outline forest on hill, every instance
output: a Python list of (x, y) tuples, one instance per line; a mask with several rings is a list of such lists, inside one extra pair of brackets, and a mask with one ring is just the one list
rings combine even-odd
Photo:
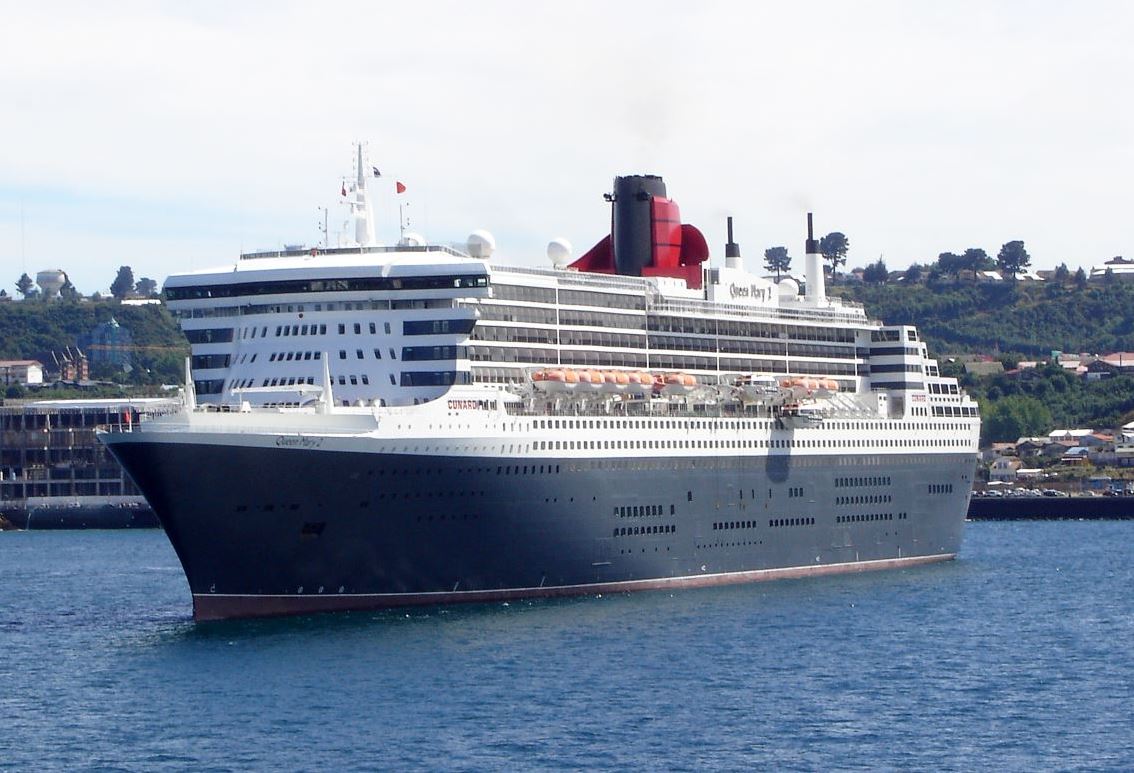
[(864, 304), (869, 316), (889, 324), (916, 324), (934, 356), (965, 353), (997, 354), (1016, 353), (1023, 359), (1049, 358), (1052, 351), (1099, 354), (1120, 351), (1134, 351), (1134, 283), (1116, 281), (1089, 284), (1011, 281), (980, 283), (963, 280), (905, 284), (837, 284), (830, 292)]
[(51, 352), (61, 352), (67, 347), (75, 347), (100, 324), (114, 319), (131, 333), (133, 346), (131, 368), (127, 373), (108, 366), (91, 366), (92, 378), (110, 379), (129, 384), (146, 385), (180, 383), (184, 380), (184, 359), (189, 353), (188, 343), (168, 309), (162, 304), (124, 305), (115, 300), (57, 300), (48, 302), (30, 299), (25, 301), (0, 303), (0, 359), (46, 359)]

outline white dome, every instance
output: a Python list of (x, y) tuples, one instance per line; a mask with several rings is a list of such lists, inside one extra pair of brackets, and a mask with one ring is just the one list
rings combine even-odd
[(468, 255), (486, 260), (490, 258), (494, 251), (496, 246), (495, 240), (491, 233), (485, 230), (475, 230), (467, 239)]
[(556, 237), (551, 240), (547, 247), (547, 255), (554, 267), (561, 268), (569, 262), (572, 256), (572, 245), (566, 238), (560, 237)]
[(426, 242), (423, 236), (415, 232), (406, 231), (402, 236), (398, 243), (398, 246), (407, 247), (418, 247), (425, 246)]
[(799, 293), (799, 286), (797, 282), (789, 277), (786, 277), (781, 279), (777, 286), (777, 290), (779, 297), (784, 298), (797, 296)]

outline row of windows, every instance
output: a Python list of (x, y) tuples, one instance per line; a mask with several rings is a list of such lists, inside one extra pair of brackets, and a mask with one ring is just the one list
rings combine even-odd
[[(419, 361), (464, 359), (468, 357), (468, 352), (465, 346), (447, 346), (419, 347), (402, 347), (402, 361)], [(376, 355), (379, 350), (375, 349)]]
[(838, 328), (786, 325), (738, 320), (716, 319), (709, 317), (692, 317), (661, 315), (649, 315), (649, 330), (654, 331), (719, 336), (729, 336), (748, 339), (761, 338), (779, 341), (790, 339), (805, 341), (822, 341), (836, 343), (853, 343), (855, 339), (854, 330)]
[(262, 295), (325, 292), (411, 290), (436, 289), (458, 289), (488, 287), (488, 276), (483, 274), (410, 277), (372, 277), (262, 281), (227, 284), (180, 287), (165, 287), (166, 297), (171, 301), (213, 298), (225, 298)]
[(815, 518), (811, 517), (800, 517), (798, 518), (774, 519), (769, 519), (769, 527), (800, 526), (806, 526), (815, 525)]
[[(868, 522), (877, 521), (890, 521), (895, 520), (895, 514), (891, 513), (875, 513), (871, 514), (857, 514), (837, 516), (836, 523)], [(908, 514), (903, 512), (896, 514), (897, 520), (904, 520), (908, 518)]]
[(641, 315), (615, 314), (611, 313), (568, 309), (562, 309), (559, 313), (559, 323), (564, 326), (580, 326), (599, 327), (642, 331), (646, 330), (646, 318)]
[(494, 341), (548, 344), (556, 344), (556, 331), (552, 329), (483, 325), (478, 325), (472, 332), (471, 340), (484, 341)]
[[(665, 508), (661, 505), (620, 505), (614, 508), (614, 514), (620, 518), (632, 518), (647, 517), (657, 515), (663, 515)], [(669, 514), (673, 515), (675, 511), (674, 505), (669, 505)]]
[(567, 306), (585, 306), (645, 310), (645, 298), (640, 295), (619, 294), (587, 290), (561, 289), (559, 293), (559, 304)]
[(555, 290), (550, 288), (512, 285), (493, 283), (492, 297), (496, 299), (555, 304)]
[[(321, 352), (317, 351), (307, 351), (303, 352), (275, 352), (269, 354), (269, 362), (294, 361), (300, 361), (321, 360)], [(255, 359), (255, 355), (253, 355), (253, 363)]]
[(898, 363), (898, 364), (872, 364), (870, 366), (870, 372), (874, 374), (887, 373), (922, 373), (923, 369), (921, 364)]
[(523, 363), (557, 364), (559, 360), (558, 352), (553, 349), (539, 349), (520, 347), (469, 346), (466, 350), (468, 358), (474, 361), (512, 362)]
[[(562, 345), (583, 346), (603, 346), (625, 348), (640, 349), (646, 346), (646, 336), (627, 333), (616, 333), (588, 330), (560, 330), (559, 340)], [(554, 342), (554, 331), (540, 331), (549, 334), (548, 342)]]
[(961, 406), (933, 406), (933, 416), (938, 417), (974, 417), (979, 416), (979, 410), (977, 407)]
[(477, 320), (469, 318), (467, 319), (423, 320), (404, 321), (403, 326), (403, 335), (410, 335), (469, 334), (472, 330)]
[(402, 371), (400, 385), (404, 387), (447, 386), (455, 384), (466, 384), (471, 383), (470, 373), (448, 370), (443, 371)]
[(870, 348), (870, 356), (894, 356), (898, 355), (915, 356), (920, 356), (921, 352), (918, 347), (902, 346), (879, 346)]
[(194, 390), (197, 395), (209, 395), (222, 393), (224, 384), (224, 379), (217, 379), (213, 380), (194, 380)]
[(928, 489), (928, 494), (948, 494), (953, 492), (953, 484), (929, 484)]
[[(916, 448), (939, 447), (968, 447), (968, 441), (954, 438), (926, 439), (921, 438), (905, 440), (898, 438), (883, 438), (874, 440), (846, 440), (842, 439), (824, 440), (812, 439), (730, 440), (604, 440), (534, 441), (534, 450), (596, 450), (643, 449), (704, 449), (711, 448), (722, 449), (765, 448), (792, 449), (801, 448), (882, 447)], [(403, 385), (407, 375), (403, 372)]]
[(871, 332), (871, 339), (872, 343), (877, 342), (901, 342), (900, 329), (879, 329)]
[(491, 304), (480, 304), (476, 306), (482, 320), (488, 320), (542, 324), (552, 325), (556, 324), (556, 313), (554, 308), (508, 306)]
[(233, 328), (211, 328), (207, 329), (190, 329), (184, 331), (186, 338), (190, 344), (216, 343), (227, 343), (232, 341), (234, 333)]
[(676, 532), (677, 528), (675, 524), (658, 524), (658, 525), (634, 527), (617, 527), (613, 529), (613, 537), (626, 536), (652, 535), (659, 534), (672, 534)]
[(871, 504), (888, 503), (892, 501), (892, 496), (887, 494), (885, 495), (863, 495), (843, 497), (836, 497), (835, 502), (836, 505), (852, 505)]
[(789, 498), (798, 498), (804, 496), (804, 487), (789, 487), (788, 492)]
[(191, 367), (193, 370), (204, 369), (227, 368), (230, 363), (230, 355), (226, 354), (207, 354), (203, 355), (195, 355), (191, 357)]
[(887, 486), (892, 485), (890, 476), (868, 476), (866, 477), (844, 477), (836, 478), (834, 484), (836, 488), (843, 487), (874, 486)]
[(931, 382), (929, 385), (929, 390), (931, 394), (942, 394), (959, 395), (960, 391), (959, 386), (955, 383), (943, 383)]

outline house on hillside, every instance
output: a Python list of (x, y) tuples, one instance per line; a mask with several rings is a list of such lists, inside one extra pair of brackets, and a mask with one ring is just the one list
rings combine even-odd
[(1014, 457), (1002, 456), (993, 460), (989, 467), (989, 478), (990, 482), (995, 481), (1003, 483), (1014, 482), (1017, 478), (1017, 471), (1022, 465), (1019, 459)]
[(43, 364), (36, 360), (0, 360), (0, 383), (5, 386), (18, 385), (24, 386), (43, 383)]
[(1112, 278), (1119, 281), (1134, 281), (1134, 259), (1126, 259), (1121, 256), (1116, 256), (1099, 266), (1095, 266), (1090, 269), (1088, 280), (1093, 282), (1104, 281), (1109, 273)]

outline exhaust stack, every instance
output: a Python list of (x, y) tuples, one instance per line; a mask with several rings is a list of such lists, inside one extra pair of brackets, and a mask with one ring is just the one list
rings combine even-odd
[(740, 270), (743, 268), (739, 245), (733, 241), (733, 219), (730, 215), (727, 219), (727, 236), (728, 240), (725, 247), (725, 262), (726, 268)]
[(807, 237), (805, 251), (805, 270), (806, 292), (805, 297), (808, 302), (816, 306), (825, 304), (826, 298), (824, 277), (819, 243), (814, 237), (813, 229), (812, 212), (807, 214)]

